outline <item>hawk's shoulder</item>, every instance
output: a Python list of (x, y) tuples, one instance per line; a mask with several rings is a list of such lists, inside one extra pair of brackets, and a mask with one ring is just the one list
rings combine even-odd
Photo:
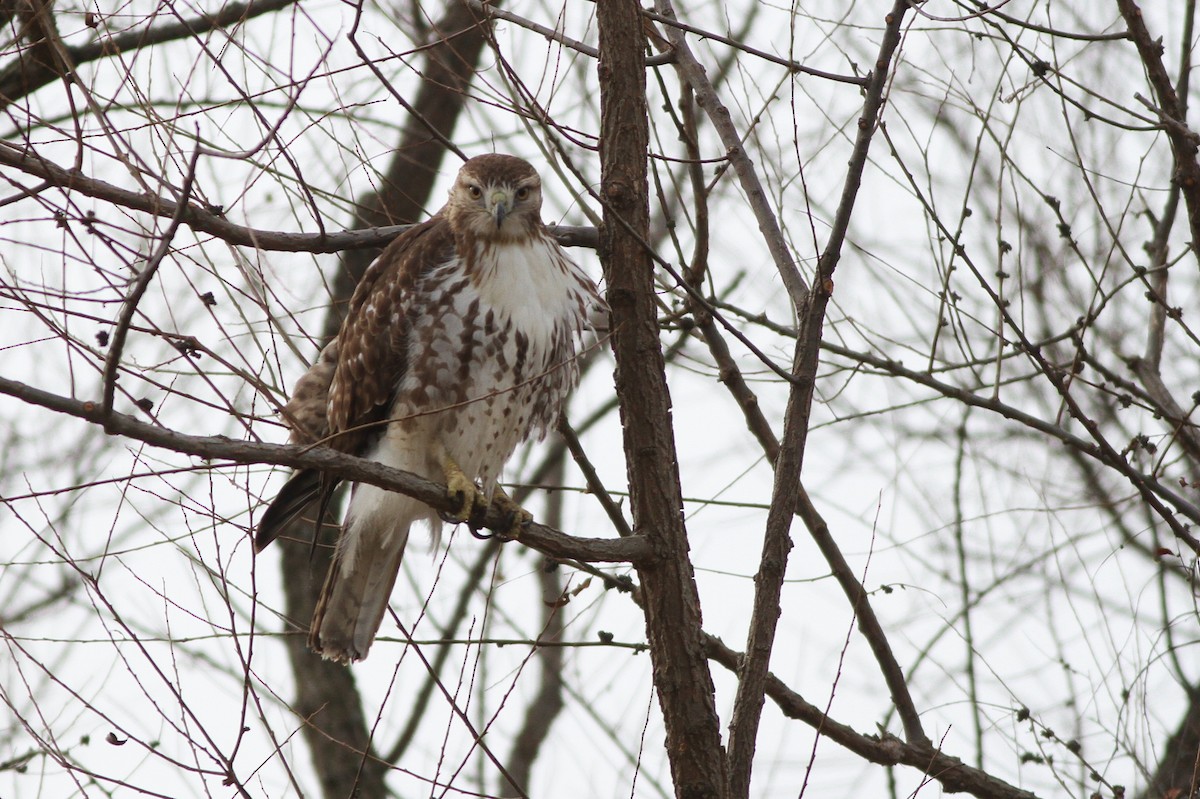
[(364, 443), (380, 430), (360, 427), (384, 420), (397, 387), (407, 371), (408, 307), (417, 299), (415, 292), (423, 275), (455, 256), (454, 234), (443, 212), (412, 228), (391, 242), (368, 268), (352, 296), (343, 325), (337, 337), (336, 362), (328, 399), (329, 431), (337, 437), (329, 443), (337, 449), (358, 453)]

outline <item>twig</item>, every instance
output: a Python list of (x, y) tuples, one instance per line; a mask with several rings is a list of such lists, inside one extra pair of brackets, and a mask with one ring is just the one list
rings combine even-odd
[[(822, 709), (808, 702), (773, 674), (767, 673), (766, 694), (779, 708), (786, 717), (806, 722), (821, 734), (867, 760), (882, 765), (906, 765), (920, 770), (941, 784), (946, 792), (963, 792), (988, 799), (1036, 799), (1036, 795), (1006, 783), (986, 772), (963, 764), (961, 760), (943, 753), (927, 742), (907, 742), (887, 733), (880, 736), (863, 734), (827, 716)], [(715, 636), (705, 634), (704, 642), (709, 658), (737, 674), (743, 655), (730, 648)]]
[[(543, 557), (539, 564), (538, 579), (542, 593), (542, 626), (533, 654), (539, 665), (539, 682), (536, 693), (528, 704), (522, 725), (516, 736), (508, 761), (510, 773), (517, 785), (526, 788), (530, 785), (534, 765), (556, 719), (564, 708), (564, 683), (565, 647), (576, 642), (563, 641), (565, 630), (563, 604), (565, 587), (561, 572), (551, 560)], [(563, 525), (563, 495), (558, 491), (547, 496), (545, 512), (547, 522), (555, 526)], [(566, 459), (564, 455), (559, 457), (550, 477), (558, 482), (562, 481)], [(502, 784), (497, 789), (509, 793)]]
[[(468, 160), (464, 152), (450, 139), (448, 131), (444, 131), (436, 122), (428, 118), (398, 90), (392, 84), (383, 73), (375, 60), (369, 57), (358, 41), (357, 36), (362, 21), (363, 1), (354, 5), (355, 10), (353, 22), (347, 36), (348, 40), (364, 65), (375, 75), (379, 82), (408, 114), (410, 120), (418, 125), (443, 148), (458, 155), (462, 161)], [(460, 37), (476, 40), (481, 43), (483, 39), (478, 30), (482, 24), (466, 6), (449, 3), (447, 7), (447, 13), (436, 27), (437, 37), (435, 45), (453, 45), (454, 40)], [(468, 61), (471, 67), (467, 72), (467, 80), (474, 75), (474, 61)], [(455, 13), (466, 9), (466, 14)], [(435, 62), (430, 67), (437, 68)]]
[[(830, 533), (827, 524), (816, 509), (804, 488), (800, 484), (794, 510), (802, 518), (854, 609), (862, 632), (877, 659), (897, 708), (908, 729), (912, 721), (906, 720), (905, 713), (915, 716), (916, 712), (901, 669), (896, 660), (864, 588), (849, 566)], [(755, 435), (769, 461), (776, 465), (779, 459), (780, 446), (758, 404), (757, 398), (746, 384), (719, 336), (711, 339), (706, 337), (720, 370), (720, 379), (742, 407), (748, 426)], [(729, 750), (733, 752), (733, 739), (731, 733)]]
[(595, 469), (583, 448), (574, 430), (564, 416), (560, 421), (557, 429), (573, 459), (584, 476), (588, 491), (597, 498), (619, 535), (623, 537), (633, 536), (633, 531), (624, 517), (620, 507), (612, 498), (600, 479)]
[[(487, 569), (494, 561), (499, 545), (493, 540), (479, 550), (474, 563), (463, 579), (456, 605), (449, 615), (443, 634), (437, 641), (423, 641), (407, 639), (415, 645), (438, 645), (439, 648), (415, 698), (407, 710), (408, 720), (394, 744), (382, 758), (387, 762), (395, 765), (407, 750), (425, 717), (425, 712), (434, 688), (453, 649), (451, 643), (464, 643), (470, 646), (481, 646), (486, 642), (479, 640), (459, 641), (454, 635), (465, 618), (471, 601)], [(376, 640), (385, 640), (381, 636)]]
[[(475, 744), (509, 785), (517, 791), (517, 795), (523, 799), (528, 799), (527, 795), (516, 783), (505, 766), (493, 752), (488, 739), (480, 732), (460, 705), (456, 697), (449, 692), (439, 677), (433, 670), (432, 665), (425, 656), (421, 647), (413, 645), (412, 649), (425, 668), (444, 698), (448, 707), (464, 726), (473, 739)], [(411, 644), (413, 638), (405, 625), (397, 623), (406, 640)]]
[[(232, 26), (293, 5), (297, 0), (259, 0), (250, 3), (232, 2), (222, 5), (218, 12), (149, 27), (138, 27), (120, 34), (102, 37), (93, 42), (77, 46), (64, 46), (63, 51), (73, 65), (77, 65), (106, 57), (122, 55), (158, 44), (185, 38), (196, 37), (213, 30)], [(16, 100), (33, 92), (57, 78), (58, 74), (45, 67), (30, 69), (30, 61), (18, 57), (0, 72), (0, 110)]]
[[(673, 14), (657, 13), (643, 8), (643, 14), (647, 17), (661, 23), (667, 27), (689, 32), (704, 39), (716, 41), (756, 57), (787, 68), (790, 72), (807, 74), (837, 82), (863, 86), (866, 82), (866, 78), (859, 76), (842, 75), (808, 67), (804, 65), (749, 46), (744, 41), (687, 24), (675, 18)], [(667, 39), (671, 39), (670, 33)]]
[[(1130, 39), (1128, 32), (1105, 34), (1090, 34), (1073, 32), (1038, 24), (1022, 18), (1006, 14), (992, 7), (989, 11), (989, 16), (993, 16), (1015, 27), (1049, 35), (1056, 38), (1090, 42), (1097, 41), (1112, 41)], [(976, 6), (984, 7), (984, 3), (980, 0), (976, 0)]]
[(751, 774), (769, 662), (781, 609), (780, 600), (791, 541), (789, 534), (793, 514), (799, 513), (854, 608), (860, 627), (876, 657), (910, 742), (928, 743), (904, 677), (866, 595), (800, 483), (826, 307), (833, 290), (832, 281), (856, 201), (869, 150), (884, 103), (892, 59), (898, 47), (908, 0), (896, 0), (887, 22), (874, 69), (869, 78), (863, 109), (841, 196), (828, 239), (819, 260), (817, 278), (813, 290), (791, 296), (801, 322), (793, 359), (793, 382), (790, 387), (759, 569), (755, 577), (755, 596), (744, 661), (739, 668), (739, 681), (730, 728), (728, 752), (730, 794), (736, 799), (749, 796)]
[[(547, 40), (556, 42), (593, 59), (598, 59), (600, 55), (599, 50), (585, 43), (569, 37), (558, 31), (501, 8), (493, 2), (480, 2), (480, 0), (466, 0), (467, 4), (478, 14), (508, 21), (526, 29), (544, 36)], [(674, 58), (669, 53), (653, 57), (647, 57), (646, 66), (652, 66), (669, 63)]]
[[(180, 193), (180, 201), (157, 249), (137, 276), (132, 288), (126, 298), (111, 336), (111, 344), (105, 362), (103, 373), (103, 389), (102, 410), (106, 417), (112, 413), (118, 369), (131, 322), (139, 304), (155, 274), (171, 248), (174, 237), (182, 223), (193, 186), (200, 150), (196, 149), (192, 154)], [(106, 426), (106, 432), (113, 432)]]
[(670, 0), (657, 0), (656, 7), (667, 26), (666, 34), (676, 54), (676, 67), (681, 77), (694, 91), (697, 103), (704, 109), (720, 138), (757, 221), (760, 231), (794, 305), (798, 308), (808, 293), (808, 287), (796, 265), (754, 166), (733, 123), (729, 110), (721, 101), (703, 68), (690, 49), (683, 31), (677, 24), (677, 18)]
[[(979, 267), (964, 248), (960, 248), (958, 256), (976, 279), (980, 288), (997, 309), (1001, 319), (1013, 332), (1017, 346), (1037, 368), (1059, 395), (1067, 412), (1083, 426), (1095, 444), (1088, 452), (1125, 477), (1137, 490), (1143, 500), (1171, 529), (1174, 535), (1196, 553), (1200, 553), (1200, 540), (1175, 515), (1174, 511), (1162, 504), (1160, 496), (1168, 498), (1179, 510), (1194, 520), (1200, 519), (1200, 509), (1194, 503), (1182, 498), (1150, 476), (1142, 474), (1109, 441), (1093, 418), (1084, 410), (1071, 392), (1071, 382), (1063, 373), (1063, 369), (1046, 358), (1041, 351), (1041, 347), (1030, 340), (1012, 309), (1002, 302)], [(929, 218), (947, 240), (954, 240), (953, 232), (948, 229), (936, 213), (908, 170), (904, 169), (905, 176), (918, 200), (929, 214)]]
[[(43, 180), (56, 187), (67, 189), (128, 209), (158, 216), (174, 218), (179, 213), (184, 224), (196, 231), (212, 235), (230, 244), (271, 251), (324, 253), (383, 246), (412, 226), (394, 225), (321, 234), (260, 230), (230, 222), (221, 208), (182, 204), (171, 198), (132, 191), (60, 166), (34, 152), (8, 142), (0, 141), (0, 166), (7, 166)], [(594, 227), (547, 226), (561, 245), (595, 249), (599, 235)]]
[(1164, 64), (1162, 42), (1153, 38), (1147, 29), (1142, 11), (1135, 0), (1117, 0), (1117, 5), (1137, 49), (1156, 97), (1158, 111), (1173, 152), (1175, 164), (1174, 180), (1181, 188), (1186, 205), (1193, 250), (1200, 246), (1200, 164), (1197, 160), (1197, 134), (1188, 127), (1184, 107)]

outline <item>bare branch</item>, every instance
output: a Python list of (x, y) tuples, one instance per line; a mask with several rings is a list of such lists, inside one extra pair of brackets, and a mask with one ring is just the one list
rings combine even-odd
[(682, 78), (694, 91), (696, 101), (709, 117), (726, 150), (726, 156), (732, 164), (742, 186), (766, 244), (781, 278), (795, 306), (799, 308), (808, 292), (808, 286), (798, 269), (780, 228), (775, 212), (771, 207), (753, 163), (733, 123), (730, 112), (720, 99), (700, 63), (692, 52), (682, 29), (675, 24), (677, 16), (670, 0), (657, 0), (656, 5), (659, 15), (668, 23), (667, 36), (676, 54), (676, 66)]
[[(943, 753), (928, 742), (907, 742), (888, 734), (880, 736), (859, 733), (829, 717), (823, 710), (805, 700), (774, 675), (769, 672), (766, 679), (766, 693), (787, 717), (803, 721), (825, 736), (871, 762), (883, 765), (905, 765), (918, 769), (943, 786), (948, 792), (964, 792), (983, 799), (1037, 799), (1035, 794), (1005, 783), (984, 771), (967, 766), (958, 759)], [(709, 657), (732, 672), (738, 673), (743, 656), (728, 647), (718, 638), (706, 634), (704, 643)]]
[(1195, 252), (1200, 241), (1200, 162), (1196, 159), (1200, 147), (1200, 137), (1187, 124), (1185, 106), (1178, 95), (1164, 63), (1162, 40), (1153, 38), (1146, 26), (1142, 10), (1134, 0), (1115, 0), (1146, 70), (1157, 101), (1157, 111), (1162, 121), (1174, 155), (1175, 173), (1173, 179), (1180, 187), (1186, 204), (1193, 251)]
[[(238, 25), (256, 17), (275, 12), (294, 4), (297, 0), (252, 0), (252, 2), (232, 2), (222, 5), (218, 12), (113, 35), (103, 36), (88, 44), (77, 46), (63, 46), (63, 53), (72, 67), (103, 58), (125, 54), (155, 45), (186, 38), (197, 37), (214, 30)], [(0, 109), (46, 85), (58, 77), (58, 73), (43, 63), (19, 57), (0, 71)]]
[[(380, 248), (411, 227), (412, 223), (374, 227), (327, 233), (302, 233), (260, 230), (236, 224), (226, 219), (224, 210), (212, 206), (184, 205), (182, 209), (175, 199), (132, 191), (54, 164), (37, 153), (0, 140), (0, 165), (9, 166), (45, 181), (46, 185), (29, 193), (36, 193), (52, 187), (73, 191), (128, 209), (167, 218), (177, 218), (194, 230), (212, 235), (230, 244), (269, 251), (331, 253), (357, 249)], [(594, 227), (549, 226), (563, 246), (595, 248), (598, 238)]]
[(911, 743), (928, 742), (902, 672), (892, 653), (883, 630), (871, 610), (864, 590), (852, 573), (800, 484), (819, 358), (825, 308), (832, 291), (832, 278), (851, 218), (890, 73), (892, 57), (899, 44), (901, 27), (909, 2), (896, 0), (888, 19), (882, 42), (867, 88), (864, 106), (840, 201), (827, 243), (818, 263), (817, 280), (813, 290), (791, 296), (801, 319), (792, 366), (794, 381), (790, 387), (780, 448), (775, 463), (775, 476), (759, 568), (755, 576), (755, 596), (744, 661), (739, 668), (740, 678), (729, 735), (729, 776), (731, 797), (748, 797), (768, 667), (781, 610), (780, 601), (788, 554), (793, 546), (789, 534), (792, 516), (799, 512), (850, 600), (880, 665)]
[[(158, 447), (208, 460), (218, 460), (244, 464), (268, 464), (321, 470), (341, 480), (371, 484), (411, 496), (440, 511), (451, 512), (462, 504), (447, 494), (446, 488), (413, 474), (385, 466), (377, 462), (344, 454), (329, 448), (263, 444), (229, 439), (223, 436), (194, 436), (147, 423), (117, 412), (106, 415), (99, 405), (56, 395), (0, 376), (0, 394), (11, 396), (28, 403), (104, 426), (109, 432)], [(553, 557), (599, 562), (652, 562), (652, 547), (643, 538), (605, 539), (577, 538), (535, 523), (519, 532), (522, 543)], [(504, 512), (493, 505), (483, 520), (483, 526), (496, 531), (506, 531), (511, 523)]]

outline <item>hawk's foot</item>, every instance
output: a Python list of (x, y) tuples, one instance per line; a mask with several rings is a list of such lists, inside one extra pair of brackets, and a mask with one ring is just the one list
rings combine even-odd
[(530, 524), (533, 519), (532, 514), (517, 503), (501, 488), (497, 486), (493, 495), (492, 504), (505, 516), (506, 522), (504, 529), (496, 532), (514, 540), (519, 538), (521, 530)]
[(442, 463), (447, 485), (448, 495), (451, 500), (459, 503), (457, 508), (442, 515), (450, 522), (468, 522), (486, 513), (487, 505), (485, 498), (474, 482), (461, 469), (455, 461), (448, 456), (444, 456)]

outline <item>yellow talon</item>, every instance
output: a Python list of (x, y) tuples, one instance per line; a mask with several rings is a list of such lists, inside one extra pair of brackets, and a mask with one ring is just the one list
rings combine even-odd
[(442, 458), (442, 465), (446, 480), (449, 498), (460, 503), (457, 509), (447, 514), (450, 520), (457, 522), (469, 521), (476, 513), (486, 511), (486, 504), (483, 496), (474, 482), (465, 474), (454, 460), (447, 455)]
[(508, 518), (508, 527), (502, 533), (514, 539), (518, 539), (521, 529), (533, 522), (533, 515), (510, 498), (504, 490), (497, 486), (494, 492), (492, 502), (500, 512)]
[[(442, 453), (441, 462), (446, 481), (449, 498), (459, 504), (455, 510), (442, 514), (447, 521), (467, 523), (474, 531), (480, 527), (489, 507), (485, 497), (476, 485), (449, 455)], [(505, 529), (496, 531), (503, 535), (514, 539), (519, 536), (520, 530), (532, 522), (532, 514), (513, 501), (502, 488), (496, 487), (493, 493), (492, 502), (500, 513), (505, 516), (507, 523)]]

